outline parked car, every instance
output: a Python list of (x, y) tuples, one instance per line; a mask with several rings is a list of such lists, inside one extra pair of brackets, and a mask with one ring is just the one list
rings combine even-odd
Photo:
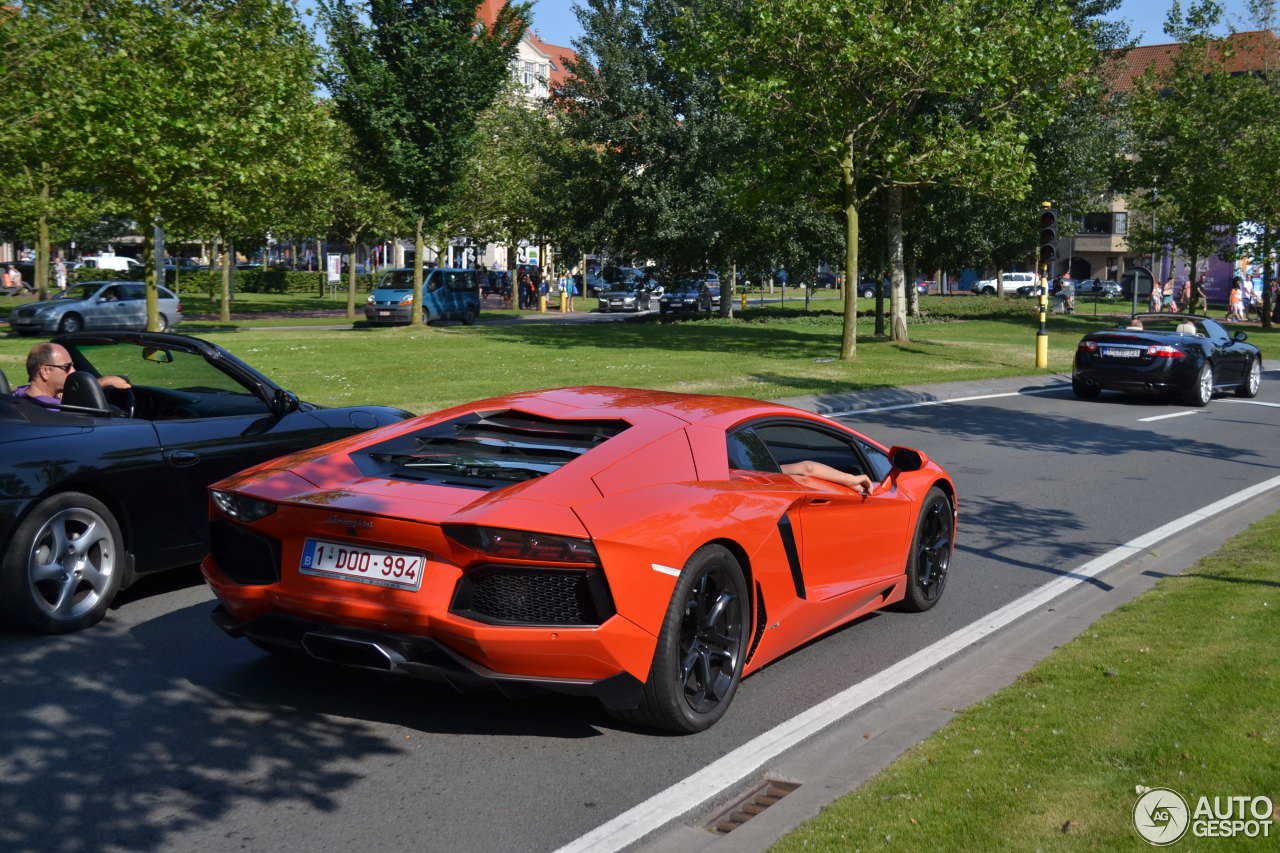
[(1086, 279), (1076, 283), (1075, 288), (1077, 296), (1084, 295), (1107, 299), (1119, 298), (1124, 294), (1120, 284), (1114, 280)]
[[(681, 732), (705, 730), (725, 714), (743, 677), (860, 615), (894, 605), (913, 612), (931, 609), (943, 595), (954, 546), (956, 489), (945, 471), (917, 450), (883, 445), (821, 415), (754, 400), (588, 386), (518, 393), (459, 406), (240, 473), (211, 487), (212, 549), (200, 568), (220, 601), (213, 618), (226, 632), (293, 659), (300, 655), (399, 676), (443, 680), (460, 688), (489, 685), (514, 695), (542, 689), (594, 696), (613, 714), (633, 724)], [(827, 480), (784, 473), (785, 465), (818, 461), (875, 482), (867, 493)]]
[[(1003, 282), (1003, 289), (1006, 294), (1017, 292), (1018, 288), (1024, 286), (1035, 286), (1037, 282), (1036, 274), (1032, 272), (1006, 272), (1001, 274), (1000, 278)], [(997, 294), (997, 279), (988, 279), (975, 282), (972, 287), (973, 294), (992, 295)]]
[(1179, 395), (1189, 406), (1207, 406), (1215, 392), (1230, 390), (1240, 397), (1254, 397), (1258, 393), (1262, 366), (1260, 349), (1246, 342), (1247, 334), (1241, 330), (1232, 334), (1215, 320), (1197, 315), (1165, 313), (1141, 314), (1116, 328), (1087, 334), (1077, 346), (1071, 385), (1077, 398), (1096, 399), (1103, 390)]
[(108, 255), (104, 254), (85, 256), (73, 265), (73, 269), (95, 269), (110, 270), (122, 272), (133, 272), (141, 274), (145, 268), (142, 263), (130, 257), (118, 255)]
[(705, 313), (718, 313), (721, 305), (721, 294), (720, 279), (705, 279), (701, 284), (699, 292), (699, 310)]
[[(860, 282), (858, 292), (860, 298), (868, 299), (876, 297), (882, 286), (887, 299), (889, 295), (889, 281), (877, 279), (870, 277), (863, 277)], [(917, 293), (921, 295), (928, 295), (930, 282), (916, 282)]]
[[(304, 402), (220, 347), (193, 337), (147, 332), (83, 333), (53, 339), (67, 349), (76, 369), (69, 373), (60, 411), (9, 395), (9, 380), (0, 372), (0, 537), (0, 624), (40, 633), (61, 633), (89, 627), (103, 617), (116, 593), (141, 576), (198, 561), (208, 551), (208, 484), (256, 463), (410, 417), (408, 412), (374, 405), (331, 409)], [(133, 388), (103, 391), (95, 375), (127, 375)]]
[(663, 293), (659, 300), (659, 310), (660, 314), (687, 312), (702, 310), (700, 306), (700, 297), (703, 286), (703, 282), (696, 279), (681, 279), (669, 290)]
[[(117, 282), (91, 281), (68, 286), (67, 290), (55, 292), (49, 300), (21, 305), (11, 310), (8, 320), (13, 331), (20, 335), (70, 333), (85, 330), (143, 330), (147, 325), (146, 286), (144, 282)], [(164, 286), (158, 286), (158, 319), (160, 331), (166, 331), (182, 323), (181, 305), (178, 296)]]
[[(467, 325), (473, 325), (480, 313), (480, 281), (487, 278), (485, 270), (471, 269), (428, 268), (424, 270), (423, 292), (420, 305), (425, 323), (434, 320), (457, 320)], [(413, 270), (407, 268), (388, 271), (368, 297), (365, 312), (366, 321), (372, 325), (405, 324), (410, 323), (410, 314), (413, 298)]]
[(815, 288), (835, 288), (837, 284), (837, 277), (835, 273), (830, 271), (820, 271), (815, 274), (813, 283)]
[(650, 310), (654, 294), (642, 279), (633, 279), (612, 286), (607, 290), (600, 293), (598, 299), (598, 310), (602, 313), (607, 313), (611, 311), (625, 311), (634, 312)]

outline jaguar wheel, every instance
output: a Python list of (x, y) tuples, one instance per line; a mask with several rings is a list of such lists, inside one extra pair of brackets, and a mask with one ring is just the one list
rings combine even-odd
[(75, 491), (52, 496), (36, 506), (18, 527), (0, 568), (0, 616), (10, 625), (43, 634), (58, 634), (82, 630), (101, 620), (119, 588), (126, 565), (121, 531), (111, 512), (97, 499)]
[(901, 603), (901, 609), (913, 612), (922, 612), (932, 609), (942, 597), (945, 588), (954, 542), (954, 513), (950, 499), (940, 488), (933, 487), (927, 494), (921, 510), (908, 559), (905, 596)]
[(1211, 400), (1213, 393), (1213, 378), (1212, 367), (1208, 364), (1203, 364), (1193, 384), (1186, 392), (1185, 400), (1188, 405), (1199, 407), (1206, 407)]
[(654, 657), (639, 708), (613, 712), (621, 719), (631, 723), (685, 733), (706, 730), (726, 713), (740, 682), (749, 638), (750, 606), (747, 586), (741, 567), (729, 550), (717, 545), (706, 545), (692, 555), (681, 571), (658, 638)]
[(1260, 386), (1260, 377), (1261, 369), (1259, 359), (1250, 359), (1246, 372), (1246, 377), (1245, 382), (1235, 388), (1235, 394), (1240, 397), (1247, 398), (1253, 398), (1258, 394)]

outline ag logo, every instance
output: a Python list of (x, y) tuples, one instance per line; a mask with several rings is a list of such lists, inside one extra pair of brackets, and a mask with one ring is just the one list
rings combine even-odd
[(1134, 805), (1133, 822), (1136, 830), (1143, 839), (1154, 846), (1166, 846), (1178, 842), (1187, 831), (1189, 823), (1189, 808), (1184, 798), (1175, 791), (1165, 788), (1152, 788), (1143, 793)]

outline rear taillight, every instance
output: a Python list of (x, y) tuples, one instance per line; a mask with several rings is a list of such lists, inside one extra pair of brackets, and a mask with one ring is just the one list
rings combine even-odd
[(544, 533), (501, 528), (454, 525), (444, 527), (445, 534), (454, 541), (485, 556), (495, 559), (578, 564), (598, 564), (598, 557), (594, 547), (589, 540)]
[(1164, 358), (1185, 358), (1186, 354), (1174, 347), (1166, 345), (1152, 345), (1147, 348), (1147, 355), (1151, 357)]
[(1096, 353), (1098, 349), (1098, 344), (1092, 340), (1084, 340), (1078, 345), (1078, 349), (1092, 353)]

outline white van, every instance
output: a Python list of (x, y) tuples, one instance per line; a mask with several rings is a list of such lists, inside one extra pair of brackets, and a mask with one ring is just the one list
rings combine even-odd
[(80, 269), (99, 269), (126, 272), (137, 272), (141, 274), (144, 270), (144, 265), (132, 258), (125, 256), (109, 255), (83, 256), (75, 268)]

